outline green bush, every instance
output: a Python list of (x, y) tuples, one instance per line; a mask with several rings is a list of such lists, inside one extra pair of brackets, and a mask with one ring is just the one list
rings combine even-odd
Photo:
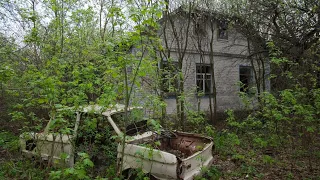
[(233, 155), (236, 151), (236, 146), (240, 145), (240, 140), (236, 134), (225, 130), (226, 131), (223, 131), (214, 136), (215, 148), (216, 151), (220, 154), (225, 156), (228, 155)]
[(4, 131), (2, 132), (0, 132), (0, 147), (1, 147), (11, 152), (17, 152), (19, 149), (19, 138), (16, 136), (8, 132)]
[(80, 161), (76, 162), (75, 166), (71, 168), (68, 168), (56, 171), (51, 171), (50, 174), (50, 179), (66, 179), (70, 180), (83, 179), (91, 179), (90, 175), (89, 177), (88, 174), (88, 170), (92, 168), (93, 168), (94, 164), (93, 163), (89, 158), (89, 156), (85, 153), (78, 153), (79, 158), (80, 156)]
[(210, 166), (212, 167), (207, 167), (202, 169), (201, 171), (202, 175), (201, 176), (197, 176), (193, 179), (198, 180), (219, 180), (222, 175), (222, 174), (219, 169), (215, 166)]

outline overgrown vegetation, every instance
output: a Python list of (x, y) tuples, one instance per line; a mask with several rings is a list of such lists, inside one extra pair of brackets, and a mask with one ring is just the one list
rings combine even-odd
[[(170, 129), (184, 129), (188, 131), (206, 135), (214, 139), (215, 145), (213, 166), (201, 169), (203, 174), (194, 179), (320, 179), (320, 173), (320, 39), (320, 3), (316, 0), (274, 0), (267, 2), (260, 0), (246, 1), (248, 0), (219, 2), (209, 1), (170, 1), (166, 0), (134, 1), (102, 0), (89, 2), (80, 0), (51, 0), (18, 2), (11, 0), (0, 2), (0, 175), (5, 179), (124, 179), (128, 177), (139, 179), (153, 179), (150, 175), (139, 169), (123, 173), (121, 163), (116, 160), (117, 155), (116, 148), (118, 143), (125, 143), (126, 135), (118, 136), (97, 117), (90, 114), (80, 126), (78, 138), (73, 143), (82, 145), (77, 146), (75, 167), (52, 166), (53, 162), (43, 162), (22, 157), (19, 151), (19, 135), (25, 132), (42, 132), (51, 119), (50, 131), (56, 136), (63, 134), (71, 135), (73, 130), (60, 110), (66, 107), (82, 108), (82, 106), (96, 104), (106, 107), (120, 102), (126, 106), (141, 106), (153, 112), (149, 119), (156, 118), (160, 121), (149, 121), (158, 131), (161, 124)], [(187, 9), (184, 16), (189, 17), (185, 24), (188, 29), (183, 35), (188, 35), (193, 12), (206, 6), (206, 11), (230, 22), (229, 26), (241, 32), (247, 40), (250, 48), (247, 56), (255, 70), (263, 73), (254, 72), (255, 84), (250, 93), (244, 92), (239, 93), (243, 103), (245, 118), (240, 118), (231, 110), (226, 111), (227, 118), (219, 118), (216, 111), (219, 106), (215, 82), (212, 88), (214, 92), (209, 94), (210, 100), (210, 109), (209, 113), (200, 110), (200, 101), (196, 104), (188, 104), (186, 99), (190, 96), (184, 85), (183, 65), (188, 41), (176, 32), (173, 38), (177, 39), (179, 52), (178, 65), (173, 64), (168, 42), (163, 44), (157, 34), (161, 29), (159, 22), (163, 15), (167, 17), (161, 26), (169, 26), (175, 30), (175, 25), (169, 15), (175, 5)], [(176, 100), (176, 112), (170, 116), (166, 114), (166, 104), (164, 100), (169, 93), (174, 93)], [(213, 40), (210, 44), (210, 64), (212, 78), (215, 79), (213, 47)], [(126, 111), (120, 122), (122, 127), (126, 127), (133, 118)], [(271, 91), (267, 93), (266, 80), (269, 76), (271, 83)], [(197, 91), (197, 96), (204, 96), (203, 92)], [(201, 41), (197, 42), (201, 54)], [(157, 141), (150, 149), (159, 145)], [(61, 160), (66, 160), (68, 156), (62, 156)], [(210, 30), (214, 33), (213, 23)], [(165, 37), (164, 41), (171, 41)]]

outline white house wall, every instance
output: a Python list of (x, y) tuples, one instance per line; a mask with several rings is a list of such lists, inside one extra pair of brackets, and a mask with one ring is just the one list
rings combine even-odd
[[(245, 38), (240, 34), (233, 30), (228, 30), (228, 39), (218, 39), (217, 34), (218, 25), (215, 25), (213, 46), (215, 79), (217, 92), (217, 101), (218, 111), (223, 111), (227, 109), (241, 109), (243, 105), (239, 96), (240, 89), (239, 85), (239, 66), (251, 66), (250, 61), (246, 58), (248, 54), (247, 42)], [(196, 110), (198, 107), (198, 103), (199, 99), (196, 94), (196, 64), (199, 63), (210, 64), (209, 54), (211, 31), (208, 23), (207, 26), (207, 36), (203, 38), (201, 42), (204, 55), (204, 62), (200, 62), (200, 54), (197, 45), (197, 37), (194, 32), (194, 24), (191, 22), (189, 29), (188, 44), (183, 62), (183, 71), (185, 80), (184, 85), (184, 89), (186, 97), (186, 108)], [(167, 22), (167, 28), (165, 31), (167, 38), (168, 49), (170, 50), (170, 56), (173, 61), (178, 61), (178, 47), (174, 37), (170, 22)], [(185, 35), (187, 24), (187, 20), (181, 16), (174, 19), (176, 29), (178, 33), (180, 44), (183, 45), (181, 50), (184, 50)], [(176, 100), (174, 96), (172, 96), (165, 99), (167, 106), (167, 113), (176, 113)], [(200, 98), (201, 99), (200, 108), (205, 111), (209, 110), (209, 96), (205, 96)], [(163, 30), (160, 34), (160, 36), (163, 40), (163, 46), (167, 48), (164, 39)], [(266, 79), (266, 85), (268, 90), (270, 83), (268, 79)], [(267, 71), (269, 66), (266, 63)]]
[[(242, 65), (251, 66), (246, 59), (228, 57), (218, 56), (214, 56), (215, 74), (216, 85), (217, 93), (217, 97), (218, 111), (223, 111), (227, 109), (240, 109), (242, 106), (241, 100), (239, 97), (239, 66)], [(197, 110), (198, 106), (198, 100), (200, 99), (200, 109), (205, 111), (209, 110), (209, 96), (204, 96), (200, 98), (196, 95), (196, 64), (200, 62), (200, 54), (189, 54), (189, 52), (186, 56), (186, 60), (183, 65), (185, 81), (184, 84), (184, 88), (187, 99), (187, 108), (190, 109)], [(170, 97), (165, 99), (167, 106), (167, 112), (172, 113), (176, 112), (176, 101), (173, 95)], [(209, 64), (209, 56), (205, 55), (205, 60), (204, 64)], [(173, 59), (177, 53), (172, 53)]]

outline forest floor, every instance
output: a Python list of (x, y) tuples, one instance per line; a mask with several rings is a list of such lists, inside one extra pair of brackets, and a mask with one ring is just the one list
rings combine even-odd
[[(230, 151), (230, 147), (221, 147), (215, 154), (212, 166), (201, 179), (219, 179), (223, 180), (234, 179), (264, 179), (268, 180), (281, 179), (320, 179), (320, 152), (317, 157), (310, 157), (297, 149), (292, 152), (292, 148), (282, 149), (270, 149), (268, 152), (248, 146), (235, 145), (233, 151)], [(51, 170), (53, 170), (49, 167), (40, 167), (29, 160), (21, 157), (19, 150), (19, 135), (21, 126), (17, 124), (0, 121), (0, 179), (47, 179)], [(242, 144), (245, 144), (245, 140), (240, 138)]]

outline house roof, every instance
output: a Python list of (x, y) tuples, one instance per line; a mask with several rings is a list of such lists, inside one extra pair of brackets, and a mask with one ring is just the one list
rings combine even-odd
[[(219, 20), (225, 20), (229, 18), (229, 16), (225, 14), (217, 13), (219, 12), (209, 10), (205, 8), (197, 7), (195, 7), (191, 9), (191, 14), (192, 16), (199, 15), (212, 18), (212, 19)], [(177, 8), (169, 13), (171, 15), (169, 16), (180, 15), (188, 15), (186, 14), (190, 11), (189, 10), (187, 6), (179, 6), (181, 7)], [(163, 16), (160, 20), (159, 19), (160, 23), (165, 19), (165, 15), (163, 15)]]

